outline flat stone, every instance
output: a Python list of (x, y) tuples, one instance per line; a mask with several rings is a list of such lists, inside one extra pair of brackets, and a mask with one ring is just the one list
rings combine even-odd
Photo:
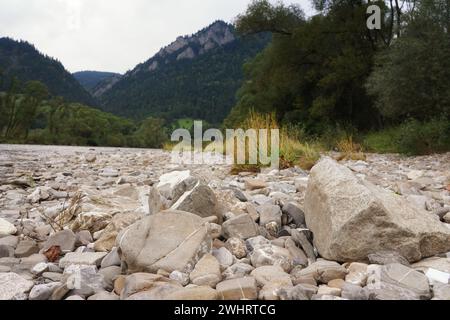
[(243, 278), (228, 280), (221, 282), (217, 284), (216, 289), (218, 293), (221, 300), (256, 300), (258, 296), (256, 281), (252, 276)]
[(40, 300), (40, 301), (44, 300), (48, 300), (52, 295), (55, 289), (59, 287), (62, 284), (58, 282), (54, 282), (52, 283), (36, 285), (33, 287), (29, 295), (29, 300)]
[(4, 237), (0, 237), (0, 245), (3, 245), (12, 247), (15, 249), (17, 246), (19, 242), (19, 237), (15, 236), (6, 236)]
[(66, 256), (60, 260), (59, 265), (60, 268), (66, 268), (67, 266), (74, 265), (89, 265), (100, 266), (102, 260), (106, 255), (106, 253), (102, 252), (92, 252), (80, 253), (76, 252), (74, 253), (70, 253), (66, 254)]
[(304, 284), (300, 284), (293, 287), (286, 287), (279, 290), (278, 294), (280, 298), (280, 300), (289, 300), (300, 301), (311, 300), (313, 296), (317, 294), (319, 288), (313, 285)]
[(30, 255), (35, 254), (39, 252), (39, 248), (37, 244), (34, 240), (24, 240), (20, 241), (16, 248), (15, 252), (15, 256), (18, 258), (22, 258), (30, 256)]
[(223, 223), (222, 227), (222, 231), (223, 235), (226, 239), (233, 238), (239, 238), (245, 240), (259, 235), (259, 228), (253, 220), (248, 214), (244, 214), (233, 218)]
[(14, 255), (15, 251), (13, 247), (5, 245), (0, 245), (0, 258), (9, 257), (14, 257)]
[(199, 286), (208, 286), (214, 289), (216, 286), (222, 279), (221, 271), (219, 262), (213, 255), (209, 254), (205, 254), (199, 261), (195, 266), (194, 270), (190, 274), (190, 278), (192, 283)]
[(0, 237), (12, 235), (14, 235), (17, 231), (16, 227), (14, 225), (2, 218), (0, 218)]
[(54, 246), (59, 246), (63, 252), (70, 252), (74, 250), (75, 249), (75, 245), (77, 238), (75, 234), (74, 234), (72, 230), (64, 230), (51, 235), (45, 243), (43, 247), (42, 252), (44, 252)]
[(33, 281), (29, 281), (18, 275), (14, 273), (0, 273), (0, 300), (27, 300), (27, 293), (31, 290), (34, 285)]
[(305, 224), (305, 215), (303, 211), (297, 204), (290, 202), (289, 202), (282, 207), (282, 211), (285, 215), (286, 214), (292, 218), (294, 222), (298, 227), (300, 226), (304, 226)]
[(121, 267), (115, 266), (111, 266), (106, 268), (102, 268), (99, 272), (103, 277), (104, 281), (104, 286), (106, 290), (112, 290), (114, 287), (114, 283), (116, 279), (121, 273)]
[(258, 179), (254, 179), (248, 178), (249, 179), (245, 179), (245, 187), (246, 189), (251, 191), (265, 188), (268, 186), (266, 182), (262, 180)]
[(173, 211), (167, 211), (154, 215), (148, 216), (129, 227), (125, 232), (117, 237), (117, 243), (121, 250), (122, 258), (127, 264), (129, 272), (137, 272), (142, 271), (154, 273), (161, 269), (168, 272), (177, 271), (189, 273), (201, 257), (206, 253), (210, 251), (212, 244), (212, 240), (208, 231), (208, 226), (206, 222), (197, 215), (185, 212)]
[(132, 300), (161, 300), (165, 299), (165, 296), (182, 289), (181, 285), (175, 281), (169, 279), (159, 275), (144, 273), (136, 273), (126, 277), (123, 289), (121, 293), (121, 300), (129, 299)]
[(197, 184), (192, 190), (188, 191), (180, 197), (177, 201), (171, 208), (171, 210), (175, 210), (193, 213), (203, 218), (214, 216), (218, 218), (218, 223), (221, 224), (223, 219), (222, 215), (219, 209), (218, 201), (216, 196), (212, 189), (205, 185)]
[(426, 300), (431, 298), (431, 294), (429, 282), (427, 278), (424, 274), (400, 264), (391, 264), (383, 266), (371, 265), (368, 268), (369, 275), (367, 283), (367, 287), (372, 295), (378, 300)]
[(107, 254), (103, 259), (101, 263), (101, 268), (105, 268), (113, 266), (120, 266), (121, 264), (121, 260), (118, 251), (118, 250), (116, 247), (112, 249), (112, 251)]

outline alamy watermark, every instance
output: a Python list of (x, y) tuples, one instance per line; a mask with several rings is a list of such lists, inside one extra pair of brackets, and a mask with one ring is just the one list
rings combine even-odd
[(258, 164), (277, 168), (279, 167), (280, 141), (279, 129), (224, 129), (225, 135), (220, 129), (209, 129), (203, 132), (203, 125), (202, 121), (194, 121), (194, 134), (193, 138), (190, 131), (186, 129), (178, 129), (174, 131), (171, 137), (171, 142), (180, 142), (172, 148), (172, 163), (183, 164), (221, 164), (254, 165)]
[(381, 30), (381, 9), (377, 4), (373, 4), (369, 6), (368, 7), (366, 12), (369, 16), (367, 20), (367, 28), (370, 30)]

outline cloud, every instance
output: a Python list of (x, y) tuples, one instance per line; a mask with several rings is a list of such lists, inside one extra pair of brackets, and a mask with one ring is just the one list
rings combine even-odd
[[(146, 60), (156, 53), (159, 49), (175, 40), (178, 36), (194, 33), (218, 19), (230, 22), (239, 14), (245, 10), (250, 0), (99, 0), (0, 0), (0, 36), (7, 36), (31, 42), (42, 52), (60, 60), (69, 71), (90, 70), (98, 70), (113, 71), (122, 73), (132, 68), (137, 64)], [(311, 12), (309, 0), (291, 1), (301, 4), (306, 12)]]

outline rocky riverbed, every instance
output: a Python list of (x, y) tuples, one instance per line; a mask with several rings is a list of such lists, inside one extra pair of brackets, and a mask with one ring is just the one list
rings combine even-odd
[(421, 157), (403, 157), (395, 155), (368, 155), (366, 161), (336, 161), (326, 156), (309, 173), (297, 168), (279, 171), (266, 169), (259, 174), (245, 173), (233, 177), (228, 166), (171, 164), (169, 153), (158, 150), (0, 145), (0, 300), (159, 300), (217, 300), (257, 299), (266, 300), (374, 300), (397, 299), (420, 300), (450, 300), (450, 154)]

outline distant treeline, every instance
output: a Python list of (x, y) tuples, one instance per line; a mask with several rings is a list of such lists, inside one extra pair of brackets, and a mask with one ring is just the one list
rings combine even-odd
[(8, 84), (8, 90), (0, 93), (0, 142), (46, 144), (69, 145), (139, 147), (160, 148), (168, 138), (167, 130), (164, 126), (164, 120), (151, 118), (138, 122), (126, 119), (79, 104), (66, 102), (60, 97), (50, 97), (47, 87), (39, 81), (30, 81), (22, 84), (15, 78)]

